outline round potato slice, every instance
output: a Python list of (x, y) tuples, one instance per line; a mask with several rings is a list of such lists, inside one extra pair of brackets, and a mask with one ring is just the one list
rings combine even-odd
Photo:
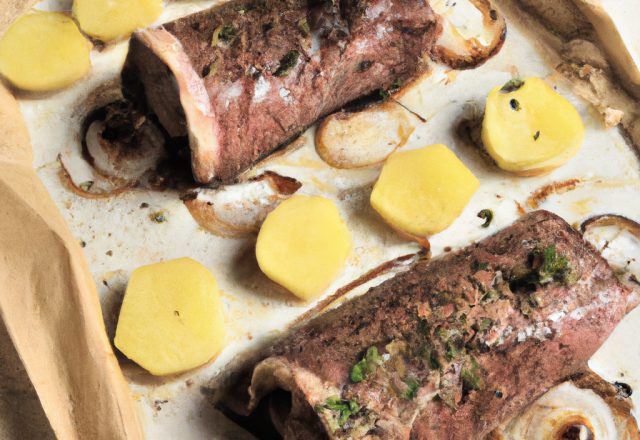
[(207, 268), (190, 258), (186, 257), (139, 267), (134, 270), (128, 283), (119, 318), (114, 343), (124, 354), (154, 375), (165, 375), (178, 373), (195, 368), (207, 362), (223, 348), (225, 335), (224, 314), (216, 279)]
[(13, 85), (24, 90), (39, 91), (53, 90), (67, 86), (84, 76), (90, 67), (89, 44), (71, 18), (62, 13), (31, 10), (10, 27), (0, 41), (0, 73), (8, 79)]
[(108, 41), (121, 36), (127, 37), (136, 29), (148, 26), (158, 18), (163, 9), (161, 0), (75, 0), (73, 6), (73, 15), (78, 21), (82, 30), (92, 37), (104, 41)]
[(462, 212), (480, 185), (479, 181), (446, 145), (437, 144), (427, 147), (394, 153), (390, 155), (382, 170), (381, 174), (373, 189), (370, 200), (373, 207), (385, 220), (395, 228), (413, 237), (424, 237), (438, 233), (449, 227)]
[(314, 299), (324, 292), (342, 271), (351, 248), (351, 234), (334, 203), (324, 197), (295, 195), (280, 204), (277, 208), (268, 215), (261, 229), (257, 240), (256, 251), (257, 260), (261, 269), (268, 277), (286, 288), (299, 298), (306, 300)]
[(511, 80), (506, 85), (495, 87), (488, 96), (482, 128), (482, 139), (485, 149), (501, 169), (514, 172), (521, 176), (533, 176), (548, 173), (569, 161), (579, 151), (585, 136), (585, 129), (577, 110), (570, 102), (552, 89), (538, 77)]

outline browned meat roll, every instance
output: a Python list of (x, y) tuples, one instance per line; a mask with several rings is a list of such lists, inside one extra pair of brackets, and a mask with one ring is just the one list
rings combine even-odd
[(607, 262), (562, 219), (544, 210), (526, 215), (506, 229), (478, 243), (437, 260), (421, 261), (407, 272), (398, 275), (357, 298), (314, 319), (271, 349), (271, 356), (256, 366), (249, 391), (251, 398), (250, 409), (275, 388), (281, 388), (292, 392), (291, 410), (280, 423), (285, 439), (480, 439), (525, 408), (548, 389), (586, 368), (586, 363), (625, 314), (628, 292), (619, 284)]
[(449, 26), (443, 35), (443, 18), (435, 13), (426, 0), (319, 0), (243, 0), (229, 2), (155, 28), (134, 32), (122, 75), (124, 95), (153, 112), (172, 137), (188, 136), (192, 154), (192, 167), (195, 179), (204, 184), (214, 179), (229, 183), (240, 172), (324, 116), (353, 100), (381, 89), (403, 85), (428, 71), (428, 60), (434, 58), (457, 68), (468, 68), (482, 63), (501, 48), (505, 35), (505, 22), (487, 0), (472, 0), (485, 16), (485, 27), (493, 37), (486, 46), (473, 39), (466, 41), (453, 37)]

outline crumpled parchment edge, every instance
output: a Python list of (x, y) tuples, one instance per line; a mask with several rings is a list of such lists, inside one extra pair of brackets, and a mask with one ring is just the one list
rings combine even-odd
[(83, 252), (32, 166), (33, 154), (27, 129), (16, 100), (0, 82), (0, 313), (16, 349), (35, 388), (51, 426), (59, 439), (70, 440), (135, 440), (144, 438), (127, 385), (106, 335), (96, 288)]

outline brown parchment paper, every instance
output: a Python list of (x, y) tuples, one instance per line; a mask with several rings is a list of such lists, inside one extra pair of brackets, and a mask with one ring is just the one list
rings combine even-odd
[(67, 440), (94, 440), (143, 439), (142, 433), (128, 389), (106, 335), (96, 289), (83, 253), (32, 166), (33, 157), (28, 133), (16, 101), (6, 88), (0, 85), (0, 312), (8, 333), (41, 401), (43, 409), (57, 438)]
[(38, 0), (0, 0), (0, 38), (17, 18), (38, 2)]

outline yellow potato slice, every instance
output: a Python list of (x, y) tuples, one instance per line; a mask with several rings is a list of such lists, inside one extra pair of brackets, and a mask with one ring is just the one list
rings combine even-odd
[(345, 262), (351, 250), (351, 234), (334, 203), (324, 197), (295, 195), (280, 204), (277, 208), (268, 215), (259, 233), (256, 246), (257, 260), (262, 271), (271, 279), (286, 288), (299, 298), (306, 300), (314, 299), (324, 292), (343, 270)]
[(92, 37), (104, 41), (108, 41), (120, 36), (128, 37), (135, 30), (152, 24), (159, 16), (163, 9), (162, 0), (75, 0), (73, 4), (73, 15), (78, 21), (82, 30)]
[(140, 267), (134, 270), (129, 281), (119, 317), (114, 343), (121, 352), (154, 375), (165, 375), (177, 373), (197, 367), (207, 362), (223, 348), (225, 335), (224, 316), (216, 279), (203, 265), (189, 258), (182, 258)]
[(585, 130), (578, 111), (570, 102), (546, 85), (540, 78), (531, 77), (512, 81), (503, 86), (497, 86), (491, 92), (487, 100), (482, 129), (482, 140), (485, 148), (501, 169), (515, 172), (521, 176), (532, 176), (547, 173), (564, 164), (578, 152), (584, 139)]
[(416, 237), (424, 237), (438, 233), (447, 228), (461, 213), (480, 185), (477, 179), (455, 155), (445, 145), (438, 144), (430, 146), (391, 154), (384, 166), (380, 176), (373, 189), (370, 200), (373, 207), (387, 222), (400, 231)]
[(31, 10), (10, 27), (0, 41), (0, 73), (18, 88), (34, 91), (42, 91), (53, 90), (67, 86), (84, 76), (90, 67), (90, 45), (71, 18), (62, 13)]

